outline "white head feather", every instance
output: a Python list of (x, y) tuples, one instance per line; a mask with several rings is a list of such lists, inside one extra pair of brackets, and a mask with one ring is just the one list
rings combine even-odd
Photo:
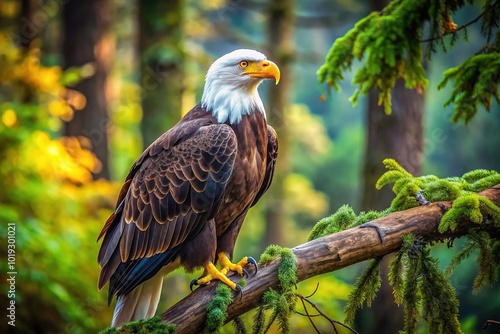
[(239, 49), (223, 56), (215, 61), (208, 70), (206, 77), (203, 95), (201, 100), (202, 106), (216, 117), (219, 123), (223, 123), (227, 121), (231, 124), (239, 123), (244, 115), (250, 114), (256, 110), (265, 116), (265, 112), (263, 104), (258, 92), (257, 88), (263, 79), (241, 74), (242, 70), (238, 65), (241, 60), (260, 62), (266, 59), (265, 55), (259, 52), (248, 49)]

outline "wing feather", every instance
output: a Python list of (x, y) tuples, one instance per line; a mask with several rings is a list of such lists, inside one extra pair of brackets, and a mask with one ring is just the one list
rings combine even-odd
[(140, 213), (135, 223), (137, 227), (138, 228), (142, 231), (145, 231), (150, 225), (152, 218), (152, 207), (153, 206), (144, 204), (143, 210)]
[(189, 182), (184, 182), (183, 184), (178, 187), (170, 188), (170, 192), (173, 198), (177, 204), (183, 204), (188, 201), (189, 187)]
[(263, 183), (252, 204), (252, 206), (256, 204), (261, 197), (268, 189), (272, 181), (274, 173), (278, 151), (278, 139), (276, 131), (269, 125), (267, 126), (268, 134), (267, 161), (265, 177)]
[(163, 224), (166, 222), (167, 218), (167, 210), (163, 203), (163, 202), (168, 203), (168, 198), (164, 198), (167, 196), (162, 191), (158, 191), (159, 195), (158, 197), (157, 192), (152, 192), (149, 194), (150, 200), (149, 199), (150, 204), (150, 208), (153, 214), (154, 220), (159, 224)]
[[(139, 231), (137, 228), (129, 228), (132, 226), (136, 227), (131, 223), (126, 225), (122, 233), (122, 237), (119, 244), (119, 248), (121, 260), (122, 262), (126, 262), (129, 258), (133, 258), (134, 257), (130, 257), (130, 253), (133, 248), (132, 247), (132, 243), (134, 239), (134, 234)], [(124, 235), (128, 236), (124, 239), (123, 237)]]

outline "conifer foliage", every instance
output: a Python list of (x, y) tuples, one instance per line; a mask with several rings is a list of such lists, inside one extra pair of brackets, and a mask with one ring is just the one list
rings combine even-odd
[[(467, 39), (467, 26), (477, 22), (481, 23), (481, 31), (487, 43), (473, 56), (460, 65), (445, 72), (444, 77), (438, 88), (442, 88), (450, 82), (453, 86), (453, 93), (445, 105), (454, 104), (456, 110), (451, 120), (468, 122), (477, 112), (480, 104), (489, 111), (493, 97), (500, 104), (499, 87), (500, 73), (500, 0), (487, 0), (483, 2), (483, 11), (476, 19), (459, 27), (453, 22), (452, 15), (466, 4), (475, 1), (451, 0), (399, 0), (391, 2), (382, 12), (373, 12), (359, 22), (344, 36), (335, 41), (318, 73), (319, 82), (339, 90), (339, 82), (344, 79), (342, 73), (351, 68), (355, 59), (364, 61), (355, 75), (353, 82), (358, 87), (351, 99), (355, 105), (360, 94), (365, 94), (372, 88), (380, 89), (379, 104), (383, 106), (388, 115), (391, 111), (391, 90), (399, 78), (405, 79), (406, 88), (422, 90), (428, 83), (423, 66), (424, 57), (429, 59), (439, 48), (447, 52), (460, 37)], [(424, 38), (424, 27), (429, 24), (429, 37)], [(424, 54), (424, 44), (427, 48)]]

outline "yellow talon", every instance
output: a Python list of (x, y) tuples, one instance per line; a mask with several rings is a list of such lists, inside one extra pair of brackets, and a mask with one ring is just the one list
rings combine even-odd
[(194, 285), (207, 285), (213, 280), (218, 280), (229, 286), (231, 289), (240, 291), (241, 293), (241, 288), (233, 282), (227, 278), (228, 271), (234, 271), (241, 275), (248, 276), (248, 272), (243, 268), (249, 263), (253, 264), (255, 267), (255, 274), (257, 271), (257, 263), (253, 258), (249, 257), (244, 257), (242, 260), (235, 264), (231, 262), (227, 255), (223, 252), (218, 254), (218, 258), (221, 264), (222, 269), (218, 270), (212, 262), (209, 262), (205, 267), (204, 276), (197, 280), (195, 279), (190, 283), (190, 287), (192, 291)]
[(207, 274), (203, 277), (197, 280), (197, 284), (200, 285), (205, 285), (209, 284), (212, 280), (219, 280), (229, 286), (231, 289), (236, 290), (236, 284), (228, 279), (226, 276), (226, 274), (216, 268), (214, 264), (210, 262), (205, 268), (205, 273)]
[(231, 262), (227, 255), (222, 252), (218, 254), (218, 256), (222, 267), (221, 272), (225, 273), (226, 275), (228, 271), (233, 271), (237, 272), (240, 276), (243, 275), (243, 267), (247, 265), (248, 263), (248, 258), (244, 257), (242, 260), (235, 264)]

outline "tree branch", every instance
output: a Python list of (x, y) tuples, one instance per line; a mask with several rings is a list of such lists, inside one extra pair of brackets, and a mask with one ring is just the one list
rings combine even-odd
[(442, 34), (442, 35), (431, 38), (428, 38), (420, 41), (421, 43), (425, 43), (433, 41), (438, 40), (446, 36), (457, 32), (464, 29), (480, 20), (481, 18), (484, 14), (484, 12), (483, 11), (480, 15), (471, 21), (459, 27), (458, 27), (453, 31)]
[[(451, 202), (439, 202), (394, 213), (371, 222), (371, 226), (377, 226), (385, 235), (381, 243), (376, 229), (356, 227), (320, 238), (298, 246), (292, 249), (296, 257), (297, 265), (297, 278), (298, 282), (321, 274), (338, 270), (363, 261), (385, 255), (396, 251), (402, 246), (402, 236), (411, 233), (422, 238), (426, 241), (437, 241), (449, 238), (457, 238), (468, 234), (471, 227), (487, 231), (493, 236), (500, 237), (500, 228), (487, 224), (477, 224), (465, 219), (459, 223), (455, 231), (449, 231), (443, 234), (438, 233), (438, 226), (443, 213), (441, 206), (451, 207)], [(198, 333), (203, 332), (207, 304), (211, 301), (217, 284), (213, 284), (206, 287), (201, 287), (167, 310), (161, 315), (163, 322), (176, 324), (176, 333)], [(260, 268), (257, 274), (253, 276), (253, 269), (249, 267), (250, 275), (243, 290), (243, 296), (240, 300), (236, 292), (234, 302), (228, 306), (226, 323), (262, 304), (262, 295), (270, 288), (276, 289), (279, 285), (277, 271), (279, 264), (279, 260), (274, 260), (266, 266)], [(493, 201), (496, 205), (500, 205), (500, 184), (492, 188), (479, 193)], [(232, 280), (236, 281), (240, 277), (234, 276)]]

